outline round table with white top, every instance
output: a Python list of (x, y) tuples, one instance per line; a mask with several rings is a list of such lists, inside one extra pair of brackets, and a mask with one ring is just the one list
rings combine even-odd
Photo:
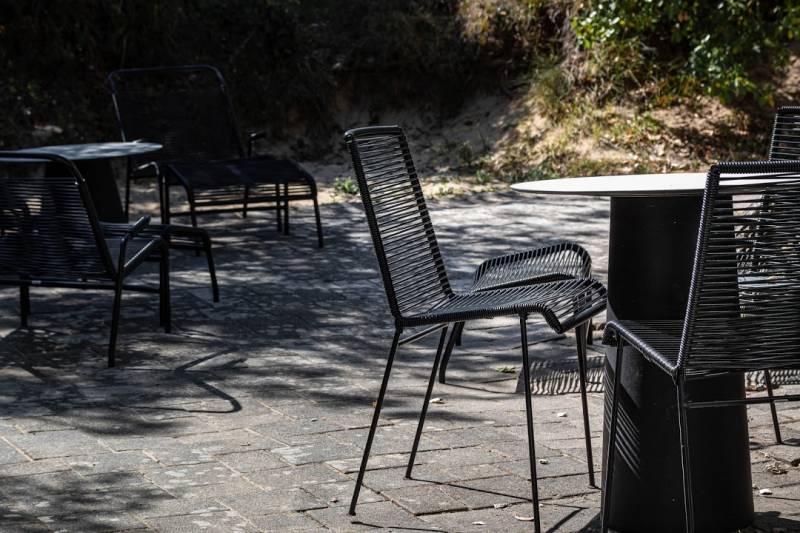
[[(568, 178), (515, 184), (511, 188), (520, 193), (543, 195), (572, 195), (610, 197), (610, 219), (608, 269), (608, 318), (645, 320), (684, 319), (698, 234), (702, 197), (706, 181), (706, 173), (670, 173)], [(680, 450), (675, 391), (670, 377), (640, 356), (632, 355), (624, 358), (621, 379), (622, 392), (612, 495), (611, 529), (623, 532), (676, 532), (684, 529)], [(696, 530), (706, 532), (731, 532), (747, 526), (754, 520), (746, 407), (741, 406), (691, 411), (689, 419)], [(686, 391), (695, 400), (744, 398), (744, 376), (734, 375), (691, 382)], [(605, 364), (606, 420), (610, 417), (611, 393), (615, 355), (614, 350), (608, 350)], [(608, 440), (604, 434), (604, 459)]]

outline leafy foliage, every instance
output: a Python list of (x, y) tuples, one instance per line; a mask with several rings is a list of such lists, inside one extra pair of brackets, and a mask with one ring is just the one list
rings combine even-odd
[(593, 0), (577, 13), (572, 25), (583, 48), (601, 54), (594, 59), (607, 62), (609, 58), (624, 59), (611, 72), (612, 81), (618, 82), (621, 87), (669, 79), (672, 90), (691, 92), (697, 88), (728, 101), (754, 96), (768, 99), (772, 96), (769, 87), (758, 82), (758, 74), (781, 66), (787, 58), (787, 42), (797, 38), (800, 27), (800, 2), (796, 0)]

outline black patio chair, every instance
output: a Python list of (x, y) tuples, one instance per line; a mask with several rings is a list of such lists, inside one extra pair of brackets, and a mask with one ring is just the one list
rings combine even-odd
[[(161, 151), (129, 159), (125, 198), (126, 212), (130, 201), (130, 184), (132, 180), (158, 177), (163, 222), (168, 223), (173, 216), (189, 216), (193, 226), (197, 226), (197, 215), (237, 211), (244, 217), (252, 210), (276, 210), (278, 229), (288, 235), (289, 227), (289, 202), (309, 199), (313, 202), (319, 247), (324, 246), (315, 179), (296, 162), (267, 155), (255, 156), (253, 150), (255, 141), (266, 136), (263, 132), (249, 134), (247, 155), (241, 143), (237, 124), (225, 81), (218, 69), (207, 65), (182, 66), (128, 69), (113, 71), (108, 79), (123, 140), (141, 139), (162, 144)], [(181, 187), (185, 192), (189, 209), (173, 211), (170, 202), (170, 188)]]
[[(475, 271), (469, 291), (480, 291), (501, 289), (569, 279), (591, 277), (591, 259), (589, 253), (577, 243), (566, 241), (561, 241), (537, 248), (528, 249), (491, 258), (481, 263)], [(580, 389), (583, 417), (589, 480), (591, 486), (596, 487), (591, 439), (587, 394), (587, 346), (591, 338), (591, 319), (585, 323), (578, 324), (575, 329)], [(446, 370), (455, 346), (460, 344), (465, 322), (456, 322), (450, 330), (450, 336), (445, 347), (438, 373), (440, 383), (446, 383)], [(408, 159), (413, 165), (413, 158), (409, 151)]]
[[(784, 106), (779, 108), (775, 116), (769, 152), (769, 160), (800, 160), (800, 106)], [(772, 401), (770, 408), (776, 442), (781, 445), (783, 441), (776, 406)], [(769, 370), (764, 370), (765, 386), (769, 396), (774, 397), (772, 377)], [(763, 199), (764, 204), (771, 202), (768, 196)], [(753, 231), (757, 232), (763, 229), (754, 226)]]
[[(157, 235), (142, 237), (149, 223), (149, 217), (143, 217), (123, 231), (120, 225), (108, 233), (98, 219), (88, 188), (75, 166), (66, 159), (48, 155), (29, 155), (18, 152), (0, 152), (0, 274), (0, 285), (19, 286), (21, 325), (27, 328), (30, 309), (30, 287), (58, 287), (74, 289), (112, 290), (114, 294), (107, 366), (114, 367), (122, 293), (131, 290), (159, 294), (160, 323), (168, 333), (171, 329), (168, 252), (167, 243)], [(159, 286), (155, 287), (127, 283), (127, 278), (144, 262), (155, 258), (159, 264)], [(32, 165), (50, 164), (49, 176), (38, 175), (30, 169)], [(60, 174), (52, 170), (56, 167), (61, 169)]]
[[(535, 530), (540, 531), (540, 525), (527, 335), (527, 318), (530, 313), (540, 314), (555, 332), (564, 332), (586, 322), (605, 308), (606, 290), (599, 281), (573, 278), (496, 290), (456, 292), (452, 290), (405, 137), (398, 126), (364, 128), (348, 131), (344, 136), (350, 151), (389, 305), (395, 324), (395, 331), (356, 483), (349, 513), (354, 514), (397, 348), (436, 331), (441, 332), (405, 476), (411, 475), (449, 324), (503, 316), (519, 316), (522, 342), (522, 356)], [(401, 339), (402, 331), (419, 327), (424, 329)]]
[[(800, 356), (797, 351), (800, 333), (796, 326), (800, 314), (800, 161), (767, 161), (746, 163), (720, 163), (710, 168), (703, 200), (695, 258), (685, 319), (670, 321), (610, 321), (606, 327), (605, 342), (617, 345), (603, 504), (603, 531), (607, 531), (613, 471), (619, 404), (619, 386), (625, 343), (674, 379), (676, 393), (682, 462), (686, 531), (694, 531), (688, 414), (691, 409), (800, 400), (800, 395), (754, 397), (736, 400), (696, 401), (685, 394), (686, 381), (753, 371), (800, 369)], [(764, 231), (752, 231), (753, 226), (768, 228)], [(772, 199), (763, 205), (757, 205), (765, 197)]]

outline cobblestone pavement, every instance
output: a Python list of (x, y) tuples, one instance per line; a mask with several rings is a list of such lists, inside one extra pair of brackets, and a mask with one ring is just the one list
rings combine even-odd
[[(215, 242), (223, 300), (213, 305), (202, 258), (176, 251), (173, 260), (173, 334), (157, 330), (157, 299), (146, 295), (126, 295), (123, 306), (117, 369), (104, 368), (111, 295), (51, 290), (32, 291), (31, 330), (17, 329), (16, 290), (0, 293), (0, 531), (276, 531), (389, 529), (415, 531), (531, 531), (532, 523), (515, 519), (530, 515), (523, 400), (516, 392), (516, 374), (497, 371), (507, 366), (519, 370), (518, 331), (513, 320), (480, 323), (465, 331), (464, 346), (453, 356), (447, 385), (437, 385), (413, 480), (402, 477), (432, 357), (434, 338), (400, 350), (355, 520), (345, 513), (391, 337), (391, 323), (359, 204), (324, 205), (327, 247), (316, 249), (310, 208), (296, 208), (291, 237), (278, 236), (272, 214), (255, 214), (246, 220), (231, 216), (206, 220)], [(466, 282), (480, 258), (563, 236), (577, 239), (591, 250), (599, 278), (605, 279), (608, 204), (597, 200), (522, 198), (509, 193), (442, 200), (430, 206), (455, 285)], [(578, 395), (536, 395), (534, 404), (543, 524), (554, 532), (597, 529), (600, 491), (588, 487)], [(758, 531), (800, 531), (800, 407), (780, 408), (786, 446), (774, 446), (767, 409), (750, 408), (754, 484), (773, 492), (766, 497), (754, 489)], [(545, 327), (531, 327), (532, 356), (539, 360), (572, 359), (574, 339), (553, 336)], [(596, 458), (600, 458), (602, 395), (592, 392), (590, 402)]]

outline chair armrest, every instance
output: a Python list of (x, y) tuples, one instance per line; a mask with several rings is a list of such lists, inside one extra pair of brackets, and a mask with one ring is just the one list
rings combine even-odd
[(136, 236), (150, 224), (151, 218), (149, 215), (147, 215), (140, 218), (131, 226), (126, 235), (123, 239), (127, 240)]
[(253, 157), (255, 141), (266, 137), (267, 133), (266, 131), (259, 131), (257, 132), (253, 132), (248, 135), (248, 151), (247, 153), (248, 157)]
[[(121, 238), (117, 267), (120, 274), (124, 276), (135, 265), (126, 263), (127, 251), (128, 243), (146, 228), (150, 224), (151, 216), (143, 216), (132, 225), (130, 227)], [(160, 244), (160, 238), (154, 239), (154, 243)], [(152, 247), (148, 246), (148, 250)]]

